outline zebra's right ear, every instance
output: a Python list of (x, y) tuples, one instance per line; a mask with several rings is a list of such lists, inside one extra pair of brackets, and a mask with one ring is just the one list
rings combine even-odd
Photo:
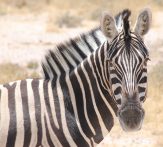
[(118, 35), (118, 30), (117, 30), (115, 21), (114, 17), (112, 17), (109, 13), (105, 12), (102, 14), (101, 23), (101, 29), (104, 34), (107, 38), (112, 40), (114, 37)]

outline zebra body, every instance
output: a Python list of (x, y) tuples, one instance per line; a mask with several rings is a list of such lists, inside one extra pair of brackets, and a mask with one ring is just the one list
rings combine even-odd
[[(106, 43), (100, 49), (96, 50), (94, 54), (90, 55), (87, 60), (83, 61), (78, 68), (69, 74), (65, 74), (65, 76), (59, 77), (55, 81), (39, 79), (31, 79), (13, 82), (2, 86), (1, 91), (1, 114), (9, 114), (8, 116), (1, 116), (2, 128), (10, 131), (4, 131), (5, 134), (1, 133), (2, 137), (0, 137), (0, 144), (4, 146), (9, 143), (22, 146), (50, 146), (91, 146), (100, 142), (111, 129), (113, 125), (113, 116), (117, 109), (116, 103), (111, 98), (110, 93), (106, 90), (107, 86), (105, 82), (105, 71), (102, 71), (101, 66), (103, 66), (105, 59), (104, 59), (106, 52)], [(97, 64), (98, 58), (101, 57), (101, 62)], [(102, 77), (98, 74), (103, 74), (104, 77)], [(6, 99), (6, 95), (8, 95), (8, 100)], [(10, 124), (2, 123), (4, 122), (8, 122)], [(8, 118), (12, 118), (10, 122)], [(10, 114), (9, 110), (12, 111)], [(15, 130), (12, 129), (14, 126)]]
[[(102, 50), (97, 51), (93, 54), (76, 69), (74, 73), (68, 74), (61, 78), (57, 78), (56, 82), (40, 79), (30, 79), (18, 81), (1, 86), (1, 131), (0, 144), (3, 146), (10, 146), (11, 144), (17, 146), (80, 146), (92, 146), (100, 142), (111, 129), (113, 125), (113, 113), (117, 111), (117, 107), (115, 103), (111, 98), (109, 93), (106, 91), (106, 87), (103, 87), (105, 83), (99, 83), (100, 77), (96, 76), (98, 71), (97, 63), (94, 63), (96, 57)], [(115, 108), (112, 114), (111, 112), (111, 107)], [(83, 81), (87, 81), (89, 83), (81, 82)], [(104, 48), (102, 45), (103, 51), (104, 56)], [(96, 68), (97, 71), (93, 70)], [(108, 105), (112, 104), (112, 106)]]
[[(82, 146), (80, 147), (94, 146), (102, 141), (102, 140), (110, 131), (114, 123), (113, 119), (116, 114), (120, 121), (122, 128), (126, 131), (131, 131), (140, 129), (144, 115), (144, 111), (142, 107), (142, 102), (146, 98), (146, 60), (148, 57), (148, 53), (140, 35), (144, 35), (149, 29), (150, 12), (146, 9), (140, 13), (136, 27), (136, 31), (133, 33), (129, 31), (128, 20), (130, 13), (128, 10), (122, 13), (123, 27), (124, 30), (118, 31), (113, 17), (109, 14), (105, 14), (102, 18), (101, 27), (103, 32), (108, 39), (102, 44), (95, 44), (99, 48), (93, 51), (87, 42), (89, 39), (84, 41), (85, 44), (83, 49), (91, 49), (81, 59), (81, 55), (87, 51), (79, 52), (79, 42), (72, 40), (73, 45), (73, 49), (67, 48), (65, 43), (65, 49), (60, 48), (60, 50), (50, 51), (43, 62), (43, 70), (45, 75), (45, 79), (28, 79), (5, 84), (0, 86), (0, 146), (24, 146), (28, 147), (41, 146), (49, 147), (58, 146), (67, 146), (65, 147), (74, 146)], [(141, 90), (140, 89), (141, 85), (145, 85)], [(141, 98), (139, 93), (143, 93)], [(123, 58), (125, 60), (119, 60)]]

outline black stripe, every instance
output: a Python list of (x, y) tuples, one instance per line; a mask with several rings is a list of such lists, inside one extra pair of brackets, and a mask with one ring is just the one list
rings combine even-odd
[(45, 66), (42, 62), (42, 66), (41, 64), (42, 67), (45, 79), (50, 79), (50, 77), (48, 71), (47, 71)]
[(32, 88), (34, 97), (35, 109), (35, 114), (37, 126), (38, 131), (37, 132), (37, 142), (36, 146), (40, 146), (42, 141), (42, 131), (41, 116), (41, 104), (40, 100), (39, 87), (39, 80), (33, 79), (32, 83), (30, 84), (32, 84)]
[(83, 52), (78, 46), (76, 42), (75, 41), (71, 39), (70, 41), (74, 49), (77, 50), (77, 51), (80, 55), (82, 58), (83, 59), (85, 59), (87, 57)]
[(46, 117), (44, 115), (45, 128), (46, 132), (46, 136), (48, 143), (50, 147), (55, 147), (51, 139), (49, 131), (50, 132), (52, 130), (48, 130), (47, 121)]
[(53, 118), (52, 114), (53, 115), (51, 110), (50, 107), (49, 95), (48, 88), (48, 81), (44, 81), (44, 85), (42, 86), (44, 86), (43, 90), (44, 88), (44, 93), (45, 105), (48, 113), (49, 121), (50, 119), (50, 124), (52, 128), (53, 131), (58, 138), (60, 142), (63, 146), (70, 147), (69, 143), (67, 141), (63, 132), (63, 128), (61, 120), (61, 115), (59, 101), (59, 95), (57, 93), (57, 89), (54, 84), (56, 84), (55, 82), (53, 83), (52, 81), (51, 86), (53, 94), (53, 100), (54, 98), (53, 102), (54, 100), (55, 111), (57, 119), (59, 125), (59, 129), (55, 126)]
[(114, 78), (111, 78), (112, 85), (113, 84), (115, 84), (120, 83), (119, 78), (118, 80), (115, 76)]
[[(48, 59), (47, 62), (53, 74), (53, 80), (56, 80), (58, 75), (57, 74), (55, 70), (53, 69), (53, 65), (51, 65), (51, 64)], [(48, 76), (49, 74), (47, 70)], [(50, 76), (49, 75), (49, 77), (50, 77)], [(47, 79), (47, 78), (46, 77), (46, 79)]]
[[(44, 88), (44, 97), (46, 109), (47, 110), (50, 123), (51, 126), (54, 133), (60, 141), (63, 146), (69, 146), (69, 145), (66, 139), (64, 133), (63, 135), (63, 131), (60, 120), (61, 120), (60, 114), (60, 110), (58, 101), (57, 96), (54, 98), (55, 105), (56, 103), (55, 110), (58, 117), (57, 118), (57, 119), (61, 128), (59, 129), (58, 130), (54, 123), (54, 119), (53, 121), (54, 115), (53, 117), (52, 111), (50, 105), (49, 97), (48, 86), (48, 81), (44, 81), (43, 90)], [(50, 147), (52, 146), (50, 145), (52, 141), (51, 140), (50, 135), (48, 139), (48, 140)], [(52, 90), (55, 92), (57, 92), (54, 89)], [(50, 131), (52, 130), (48, 130), (46, 131)], [(50, 82), (49, 84), (51, 84)]]
[(15, 98), (15, 93), (16, 83), (11, 84), (13, 85), (5, 84), (4, 87), (7, 88), (8, 92), (8, 105), (10, 117), (9, 128), (8, 132), (7, 141), (6, 147), (14, 147), (15, 145), (16, 138), (17, 132), (17, 126), (16, 113)]
[(93, 30), (91, 32), (92, 37), (96, 43), (98, 47), (101, 45), (101, 44), (98, 38), (95, 33), (97, 32)]
[(147, 73), (147, 69), (143, 68), (144, 69), (140, 70), (139, 74), (138, 72), (137, 81), (139, 82), (141, 79), (142, 75), (144, 72)]
[[(98, 134), (102, 134), (102, 131), (98, 120), (97, 115), (95, 111), (91, 97), (90, 87), (87, 80), (85, 75), (80, 66), (78, 69), (78, 71), (79, 75), (82, 80), (82, 85), (83, 83), (86, 99), (86, 104), (87, 112), (90, 122), (95, 130), (95, 131), (97, 135), (97, 136), (94, 136), (95, 143), (96, 142), (98, 142), (99, 138), (98, 140), (98, 136), (97, 138)], [(81, 93), (81, 92), (80, 92), (80, 93), (76, 93), (76, 94), (78, 98), (76, 99), (82, 99), (82, 95), (77, 95)], [(90, 130), (90, 134), (91, 133), (90, 128), (88, 128), (84, 131), (87, 131), (84, 133), (88, 134)], [(78, 106), (79, 105), (78, 109), (79, 109), (81, 104), (79, 100), (78, 102)], [(81, 121), (80, 123), (82, 127), (85, 127)], [(79, 88), (77, 91), (80, 91), (80, 87)], [(77, 83), (77, 81), (73, 81), (76, 83)], [(79, 111), (79, 116), (81, 115)]]
[[(101, 56), (103, 52), (102, 51), (104, 50), (104, 46), (103, 44), (100, 48), (100, 53), (101, 59), (99, 59), (98, 54), (99, 50), (98, 49), (95, 55), (95, 59), (96, 65), (94, 63), (94, 66), (95, 70), (98, 75), (97, 77), (99, 82), (100, 80), (105, 86), (106, 87), (105, 81), (106, 79), (105, 80), (102, 74), (102, 70), (104, 71), (104, 69), (102, 69), (101, 70), (100, 61), (103, 63), (106, 62), (103, 60), (105, 59), (101, 57), (103, 56)], [(104, 67), (104, 63), (102, 66)], [(99, 74), (97, 72), (98, 70)], [(99, 77), (100, 75), (101, 79)]]
[[(88, 125), (84, 114), (84, 109), (83, 98), (83, 94), (81, 90), (81, 88), (77, 79), (76, 75), (73, 73), (72, 75), (71, 73), (70, 79), (72, 86), (73, 87), (76, 100), (76, 103), (78, 115), (81, 126), (83, 131), (89, 138), (93, 136), (93, 134)], [(82, 71), (81, 67), (78, 67), (78, 71), (81, 71), (78, 73), (82, 73)], [(86, 82), (85, 79), (82, 79), (84, 83)], [(90, 87), (85, 87), (85, 89), (89, 88)], [(87, 99), (86, 100), (87, 102)]]
[(139, 82), (140, 83), (147, 83), (147, 77), (146, 76), (142, 78), (141, 79)]
[[(84, 64), (84, 66), (87, 72), (90, 79), (93, 91), (95, 98), (96, 104), (97, 106), (103, 121), (105, 125), (108, 130), (109, 132), (113, 126), (113, 117), (109, 109), (104, 102), (105, 101), (103, 101), (98, 89), (95, 77), (93, 76), (93, 72), (89, 64)], [(103, 138), (102, 134), (99, 134), (99, 141), (101, 141), (100, 138)], [(111, 99), (111, 97), (109, 97), (107, 98)], [(94, 61), (92, 60), (91, 60), (92, 62)], [(97, 73), (96, 74), (97, 76)]]
[(78, 60), (75, 54), (74, 54), (72, 50), (71, 50), (67, 47), (63, 45), (59, 46), (58, 45), (58, 49), (62, 55), (64, 51), (68, 53), (69, 56), (73, 59), (76, 64), (79, 64), (80, 63), (79, 58)]
[[(97, 49), (95, 56), (95, 62), (93, 56), (91, 56), (92, 65), (94, 70), (95, 71), (97, 80), (100, 87), (100, 89), (105, 97), (107, 101), (108, 101), (115, 113), (116, 115), (117, 111), (117, 107), (115, 102), (114, 99), (113, 100), (109, 92), (107, 91), (109, 90), (104, 89), (104, 87), (102, 86), (104, 85), (106, 86), (105, 82), (103, 81), (107, 79), (103, 79), (102, 74), (102, 70), (103, 70), (105, 69), (101, 69), (100, 63), (99, 62), (98, 51)], [(102, 50), (104, 50), (104, 46), (103, 45), (100, 49), (100, 54), (102, 54)], [(100, 58), (101, 62), (105, 62), (104, 59), (101, 58), (101, 60)], [(103, 66), (103, 68), (106, 68), (106, 67)], [(100, 76), (98, 73), (99, 70)], [(95, 64), (96, 61), (96, 66)], [(101, 84), (103, 83), (103, 85)]]
[(54, 52), (50, 50), (49, 52), (53, 60), (54, 61), (61, 72), (63, 74), (65, 74), (65, 71), (63, 67), (62, 68), (62, 63), (58, 60), (55, 53), (52, 53)]
[(66, 62), (69, 67), (70, 71), (71, 71), (75, 68), (73, 66), (67, 58), (65, 54), (62, 52), (61, 51), (62, 56)]
[[(62, 90), (64, 97), (65, 111), (65, 115), (68, 128), (68, 129), (70, 133), (72, 138), (78, 147), (79, 146), (89, 147), (89, 145), (83, 137), (80, 132), (77, 124), (76, 119), (74, 115), (74, 111), (73, 109), (71, 100), (69, 90), (67, 86), (67, 83), (65, 81), (61, 80), (60, 82)], [(75, 97), (77, 98), (76, 100), (80, 98)], [(76, 91), (78, 89), (74, 90)], [(80, 104), (81, 106), (83, 105), (81, 104)], [(73, 87), (75, 88), (77, 87)], [(82, 112), (81, 110), (80, 112)]]
[[(43, 86), (44, 94), (43, 92), (44, 96), (45, 104), (47, 111), (51, 126), (54, 126), (52, 127), (53, 131), (57, 129), (56, 128), (54, 125), (54, 122), (51, 109), (50, 106), (49, 98), (48, 87), (48, 82), (46, 79), (43, 84)], [(47, 120), (45, 115), (44, 118), (46, 131), (46, 135), (48, 142), (50, 146), (51, 147), (53, 147), (54, 146), (50, 137), (50, 136), (49, 132), (52, 130), (48, 130), (47, 124)]]
[(145, 92), (146, 90), (146, 88), (138, 86), (138, 89), (139, 93)]
[(24, 142), (23, 147), (29, 147), (30, 142), (31, 138), (31, 122), (29, 113), (28, 98), (27, 88), (27, 84), (26, 80), (22, 80), (20, 84), (20, 89), (22, 101), (23, 114), (24, 126)]
[(94, 51), (94, 50), (87, 40), (86, 37), (86, 35), (82, 35), (81, 37), (87, 46), (91, 53)]

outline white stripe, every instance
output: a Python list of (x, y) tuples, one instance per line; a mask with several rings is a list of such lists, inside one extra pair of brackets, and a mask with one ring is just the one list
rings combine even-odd
[[(110, 111), (114, 119), (116, 117), (115, 114), (115, 113), (112, 108), (111, 106), (106, 99), (102, 92), (97, 79), (96, 74), (94, 70), (92, 70), (93, 72), (93, 74), (95, 78), (98, 90), (100, 94), (100, 95), (102, 98), (105, 104)], [(102, 119), (101, 117), (101, 119), (102, 123), (100, 124), (102, 124), (101, 127), (103, 135), (106, 136), (107, 133), (108, 135), (108, 131)], [(89, 62), (90, 67), (94, 67), (93, 66), (91, 62), (91, 60), (88, 60)]]
[[(89, 139), (87, 138), (83, 131), (81, 127), (81, 125), (79, 121), (78, 114), (77, 113), (76, 100), (73, 88), (70, 81), (69, 76), (70, 75), (66, 76), (66, 80), (68, 87), (69, 92), (71, 99), (71, 100), (73, 107), (76, 120), (78, 128), (81, 134), (87, 142), (89, 145), (90, 146), (92, 146), (88, 143), (90, 143)], [(91, 129), (93, 129), (92, 126), (90, 126), (90, 124), (89, 119), (87, 117), (88, 117), (86, 111), (85, 113), (86, 117), (88, 124), (89, 125)], [(85, 99), (84, 102), (84, 107), (86, 104), (85, 103)], [(95, 132), (94, 133), (95, 135)]]
[(92, 37), (93, 36), (87, 35), (85, 37), (90, 46), (95, 50), (97, 50), (98, 46), (97, 47), (96, 43)]
[[(56, 135), (52, 130), (53, 130), (51, 126), (50, 122), (47, 111), (45, 113), (47, 122), (47, 126), (50, 136), (51, 140), (56, 147), (62, 147), (62, 146), (59, 140)], [(45, 145), (45, 147), (46, 147), (46, 146)]]
[(23, 146), (24, 140), (24, 123), (23, 119), (24, 120), (23, 116), (23, 112), (22, 101), (20, 90), (20, 82), (22, 81), (17, 81), (15, 91), (15, 98), (16, 112), (17, 130), (17, 134), (16, 139), (15, 146)]
[(39, 91), (40, 99), (41, 113), (41, 118), (42, 132), (42, 143), (41, 141), (42, 145), (43, 146), (48, 147), (49, 146), (47, 140), (46, 135), (45, 124), (44, 120), (45, 110), (46, 109), (45, 106), (44, 96), (43, 87), (43, 80), (39, 80)]
[(68, 53), (68, 52), (64, 50), (63, 52), (65, 56), (72, 66), (75, 67), (77, 66), (73, 59), (72, 58)]
[(95, 32), (95, 36), (99, 39), (101, 43), (104, 43), (107, 39), (106, 38), (100, 29)]
[(1, 147), (5, 147), (6, 145), (8, 133), (9, 125), (10, 116), (9, 116), (8, 101), (8, 90), (5, 88), (1, 87), (1, 101), (0, 106), (1, 104), (0, 108), (2, 109), (0, 111), (1, 115), (0, 113), (1, 118), (0, 123), (0, 143)]
[(58, 67), (52, 58), (53, 57), (49, 58), (49, 62), (50, 62), (57, 75), (60, 75), (60, 71)]
[(31, 85), (32, 79), (28, 79), (27, 83), (28, 99), (29, 112), (31, 124), (31, 136), (30, 147), (32, 147), (36, 146), (37, 142), (37, 132), (38, 130), (36, 122), (35, 112), (35, 108), (34, 99), (35, 99), (33, 93), (32, 87)]
[(75, 43), (78, 45), (78, 46), (86, 56), (90, 55), (91, 53), (88, 47), (81, 36), (80, 37), (79, 39), (81, 39)]
[(57, 56), (55, 57), (59, 60), (57, 61), (61, 63), (60, 64), (64, 70), (65, 71), (69, 71), (69, 67), (68, 67), (67, 63), (61, 54), (59, 50), (58, 52), (58, 48), (55, 54)]
[(79, 62), (83, 61), (82, 57), (81, 57), (77, 51), (72, 47), (71, 46), (71, 50), (70, 48), (72, 54), (73, 54), (76, 59), (78, 59)]
[(102, 126), (104, 126), (104, 123), (103, 122), (100, 114), (97, 107), (98, 104), (96, 104), (95, 99), (95, 98), (92, 87), (89, 77), (86, 70), (85, 69), (84, 64), (83, 66), (83, 62), (82, 61), (81, 66), (83, 71), (85, 75), (90, 88), (91, 97), (94, 108), (96, 114), (100, 125), (102, 130), (102, 135), (104, 136), (103, 132), (104, 133), (106, 131), (104, 131)]
[(85, 117), (87, 121), (89, 127), (95, 136), (95, 130), (91, 124), (89, 119), (87, 110), (86, 105), (86, 97), (84, 87), (81, 79), (77, 70), (76, 68), (75, 70), (75, 74), (79, 83), (83, 96), (83, 100), (84, 110)]
[(50, 105), (52, 113), (52, 118), (53, 116), (54, 123), (57, 129), (59, 129), (60, 128), (58, 123), (56, 111), (55, 106), (54, 102), (55, 104), (54, 100), (55, 101), (53, 97), (53, 93), (51, 84), (53, 83), (49, 82), (48, 85), (48, 89), (49, 97)]
[[(103, 79), (104, 82), (107, 87), (106, 87), (103, 85), (103, 87), (107, 90), (109, 87), (107, 86), (107, 83), (105, 78), (106, 78), (104, 74), (104, 68), (109, 68), (105, 66), (107, 64), (104, 65), (105, 67), (103, 67), (103, 65), (102, 65), (102, 60), (106, 60), (106, 58), (104, 57), (104, 59), (101, 59), (101, 52), (100, 51), (98, 51), (98, 59), (99, 59), (100, 67), (102, 70), (101, 70), (102, 74), (101, 77)], [(103, 50), (104, 50), (104, 54), (105, 54), (105, 49), (107, 47), (106, 42), (103, 47), (105, 48)], [(97, 66), (95, 61), (95, 64), (97, 68)], [(98, 75), (100, 75), (99, 72), (98, 72)], [(104, 84), (102, 83), (102, 84)], [(104, 55), (105, 56), (105, 55)], [(105, 62), (105, 61), (104, 62)], [(98, 70), (97, 70), (98, 71)]]
[[(47, 72), (51, 80), (54, 76), (54, 75), (48, 63), (47, 64), (47, 60), (44, 60), (43, 62), (45, 69)], [(42, 72), (44, 73), (43, 69)], [(53, 66), (53, 65), (52, 64), (52, 66)], [(45, 75), (44, 74), (44, 76), (45, 76)]]
[(63, 95), (61, 86), (59, 82), (59, 79), (57, 79), (56, 85), (58, 97), (59, 97), (60, 110), (61, 116), (61, 120), (63, 128), (63, 133), (64, 133), (67, 140), (70, 145), (71, 146), (75, 147), (76, 145), (74, 141), (71, 136), (70, 131), (69, 133), (68, 127), (66, 122), (65, 113), (66, 115), (64, 100), (64, 95)]

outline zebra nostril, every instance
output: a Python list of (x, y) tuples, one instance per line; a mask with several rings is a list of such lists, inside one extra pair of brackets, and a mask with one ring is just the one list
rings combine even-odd
[(116, 100), (117, 104), (121, 105), (121, 99), (118, 99)]

